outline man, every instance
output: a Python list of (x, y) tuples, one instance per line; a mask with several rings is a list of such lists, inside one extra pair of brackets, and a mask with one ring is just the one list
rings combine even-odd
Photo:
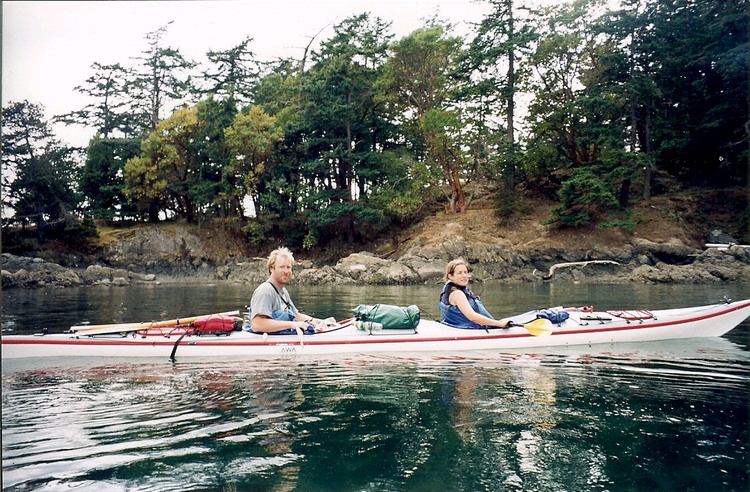
[(292, 254), (285, 246), (271, 252), (267, 260), (268, 280), (257, 287), (253, 294), (250, 307), (251, 325), (252, 331), (260, 333), (269, 333), (292, 329), (301, 334), (313, 324), (316, 330), (322, 330), (326, 325), (335, 323), (335, 318), (328, 318), (324, 320), (314, 318), (298, 311), (291, 299), (286, 287), (292, 276), (292, 268), (294, 264), (294, 259)]

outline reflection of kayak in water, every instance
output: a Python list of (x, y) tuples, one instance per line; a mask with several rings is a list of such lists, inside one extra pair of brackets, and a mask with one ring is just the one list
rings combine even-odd
[[(725, 338), (718, 337), (690, 338), (675, 340), (661, 340), (645, 342), (628, 342), (612, 344), (577, 345), (548, 347), (538, 351), (538, 357), (542, 358), (546, 357), (585, 361), (589, 359), (604, 360), (693, 360), (732, 360), (745, 359), (750, 360), (750, 354), (739, 345)], [(523, 355), (519, 360), (529, 360), (529, 356), (534, 359), (538, 358), (524, 350)]]
[[(574, 308), (555, 308), (565, 316), (550, 316), (550, 310), (532, 311), (511, 317), (514, 326), (504, 329), (458, 329), (430, 320), (421, 320), (416, 329), (383, 329), (379, 331), (361, 330), (350, 320), (321, 331), (303, 335), (263, 335), (239, 331), (226, 331), (220, 335), (200, 330), (191, 331), (190, 324), (180, 325), (180, 320), (154, 323), (159, 329), (149, 329), (142, 323), (119, 325), (98, 325), (93, 332), (81, 327), (79, 331), (60, 334), (12, 335), (2, 337), (2, 356), (4, 360), (20, 358), (103, 357), (133, 358), (138, 357), (157, 357), (165, 360), (176, 357), (233, 358), (282, 357), (293, 355), (389, 354), (444, 351), (455, 352), (520, 350), (530, 354), (545, 346), (544, 353), (552, 353), (551, 347), (579, 352), (591, 352), (589, 345), (603, 351), (609, 344), (618, 343), (618, 353), (648, 341), (702, 338), (697, 344), (705, 349), (717, 340), (708, 343), (704, 338), (719, 337), (731, 330), (750, 316), (750, 300), (704, 306), (661, 310), (600, 311)], [(675, 348), (670, 343), (664, 348)]]

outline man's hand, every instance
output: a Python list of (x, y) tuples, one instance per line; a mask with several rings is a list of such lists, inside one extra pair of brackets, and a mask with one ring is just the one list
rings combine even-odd
[(334, 317), (330, 317), (328, 318), (319, 320), (314, 326), (316, 332), (320, 332), (324, 331), (327, 327), (336, 325), (337, 323), (335, 318)]

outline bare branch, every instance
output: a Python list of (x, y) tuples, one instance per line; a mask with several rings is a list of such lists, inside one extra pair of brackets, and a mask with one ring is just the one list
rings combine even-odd
[(609, 260), (588, 260), (590, 261), (569, 262), (556, 264), (550, 267), (549, 271), (547, 275), (541, 276), (537, 275), (537, 269), (533, 269), (532, 275), (537, 278), (544, 280), (549, 280), (554, 274), (557, 269), (562, 268), (566, 268), (578, 266), (584, 267), (590, 264), (608, 264), (619, 265), (619, 263), (615, 261)]

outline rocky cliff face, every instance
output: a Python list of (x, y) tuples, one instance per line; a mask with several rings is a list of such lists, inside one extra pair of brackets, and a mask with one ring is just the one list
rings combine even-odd
[[(735, 245), (728, 248), (696, 248), (675, 237), (661, 243), (635, 237), (617, 246), (589, 245), (584, 238), (572, 243), (555, 245), (549, 241), (518, 247), (507, 241), (491, 241), (454, 222), (448, 222), (438, 232), (432, 231), (429, 237), (418, 234), (401, 247), (398, 255), (385, 255), (366, 251), (350, 254), (333, 265), (320, 265), (310, 260), (298, 261), (293, 281), (306, 284), (429, 284), (442, 282), (444, 264), (458, 256), (472, 263), (475, 281), (520, 282), (656, 283), (750, 282), (750, 248)], [(147, 282), (165, 282), (216, 281), (255, 284), (267, 279), (264, 258), (213, 255), (206, 239), (186, 228), (144, 227), (109, 245), (102, 254), (108, 263), (66, 267), (37, 258), (2, 255), (2, 288), (30, 288), (43, 286), (108, 285), (116, 286)]]

